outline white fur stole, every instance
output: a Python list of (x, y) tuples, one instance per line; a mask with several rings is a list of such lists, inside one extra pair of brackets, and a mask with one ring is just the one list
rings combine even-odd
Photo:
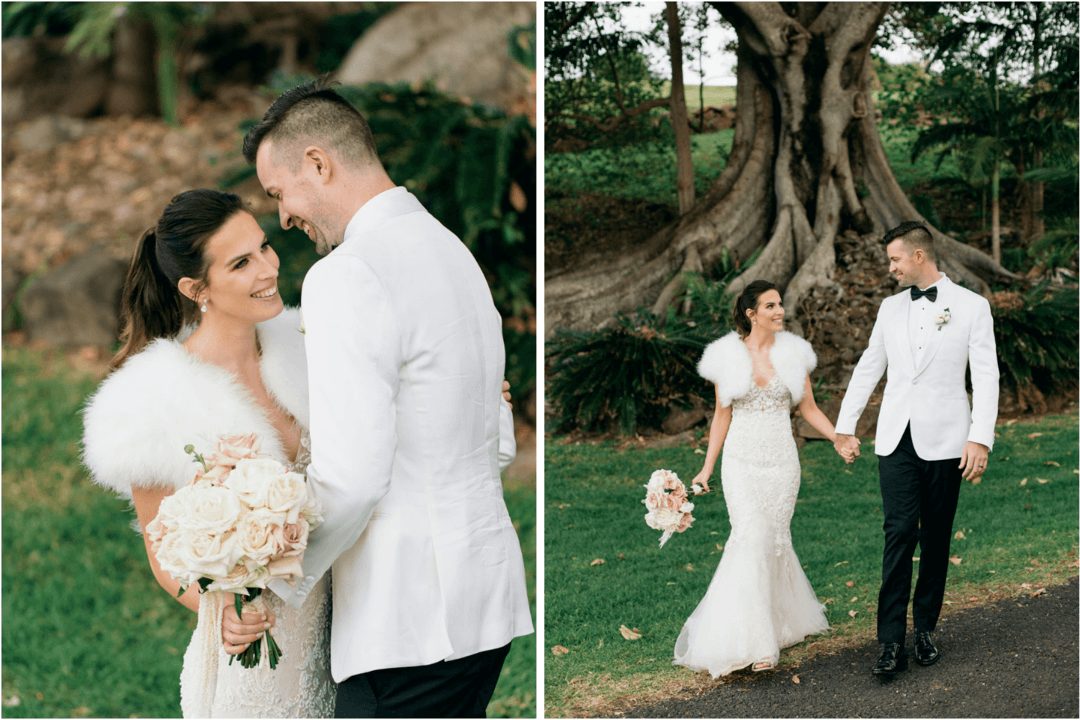
[[(722, 406), (726, 407), (749, 391), (753, 380), (752, 360), (748, 350), (737, 332), (731, 332), (707, 346), (698, 365), (698, 372), (704, 378), (716, 384)], [(770, 361), (775, 371), (790, 393), (792, 405), (796, 405), (802, 400), (806, 375), (816, 367), (816, 356), (810, 344), (804, 339), (786, 331), (776, 332), (774, 344), (769, 353)]]
[[(130, 498), (132, 486), (181, 487), (190, 481), (197, 467), (191, 456), (184, 452), (184, 445), (191, 444), (202, 454), (213, 450), (220, 435), (258, 433), (261, 451), (283, 462), (288, 462), (276, 431), (248, 390), (230, 372), (197, 359), (179, 344), (184, 332), (176, 338), (155, 340), (105, 379), (84, 409), (83, 459), (95, 482)], [(306, 360), (298, 310), (290, 309), (256, 327), (262, 351), (261, 374), (267, 392), (306, 429), (309, 424)]]

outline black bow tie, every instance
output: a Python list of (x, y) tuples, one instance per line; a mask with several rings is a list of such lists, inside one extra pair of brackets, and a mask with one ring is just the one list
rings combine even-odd
[(925, 290), (921, 290), (917, 287), (913, 285), (910, 289), (911, 291), (911, 298), (913, 301), (925, 296), (930, 302), (935, 302), (937, 297), (938, 291), (938, 287), (931, 287)]

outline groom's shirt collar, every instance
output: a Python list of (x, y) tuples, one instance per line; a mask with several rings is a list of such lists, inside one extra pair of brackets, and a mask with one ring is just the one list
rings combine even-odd
[(937, 280), (924, 288), (918, 288), (923, 291), (927, 290), (932, 287), (938, 287), (940, 293), (940, 288), (944, 286), (947, 282), (951, 282), (945, 273), (941, 271), (941, 277)]
[(347, 225), (344, 232), (342, 244), (353, 238), (361, 238), (369, 231), (381, 225), (389, 219), (402, 215), (423, 210), (423, 206), (405, 187), (397, 186), (376, 195), (363, 204), (356, 212)]

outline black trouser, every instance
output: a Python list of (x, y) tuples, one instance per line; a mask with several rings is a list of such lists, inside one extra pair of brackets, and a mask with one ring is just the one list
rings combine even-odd
[(962, 475), (959, 458), (928, 462), (918, 457), (912, 443), (909, 425), (892, 455), (879, 457), (879, 475), (883, 503), (885, 543), (883, 557), (882, 582), (878, 602), (877, 631), (879, 643), (904, 642), (908, 601), (910, 596), (914, 548), (917, 541), (920, 547), (919, 573), (913, 600), (913, 614), (916, 631), (934, 631), (941, 609), (949, 561), (949, 550)]
[(459, 659), (422, 666), (382, 669), (350, 677), (338, 685), (334, 717), (346, 718), (407, 717), (414, 718), (485, 717), (487, 705), (493, 693), (510, 646), (506, 645)]

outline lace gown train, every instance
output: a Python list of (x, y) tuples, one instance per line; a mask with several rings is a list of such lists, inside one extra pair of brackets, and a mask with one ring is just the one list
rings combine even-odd
[(709, 672), (714, 678), (758, 662), (777, 663), (781, 649), (829, 628), (824, 611), (798, 561), (791, 542), (790, 523), (799, 489), (801, 470), (790, 423), (790, 394), (777, 375), (763, 388), (753, 384), (747, 394), (733, 401), (733, 414), (721, 461), (722, 486), (732, 528), (720, 562), (703, 599), (685, 623), (675, 645), (675, 664)]
[[(326, 718), (334, 715), (335, 686), (330, 673), (330, 621), (331, 603), (329, 573), (315, 585), (300, 609), (289, 607), (268, 589), (262, 596), (276, 620), (271, 632), (283, 653), (275, 669), (270, 669), (264, 647), (260, 667), (244, 669), (237, 660), (229, 666), (229, 657), (221, 647), (220, 633), (221, 613), (232, 594), (208, 593), (201, 596), (197, 626), (184, 656), (181, 678), (181, 707), (184, 717), (284, 718)], [(303, 474), (310, 459), (310, 439), (303, 433), (298, 458), (289, 469)]]

